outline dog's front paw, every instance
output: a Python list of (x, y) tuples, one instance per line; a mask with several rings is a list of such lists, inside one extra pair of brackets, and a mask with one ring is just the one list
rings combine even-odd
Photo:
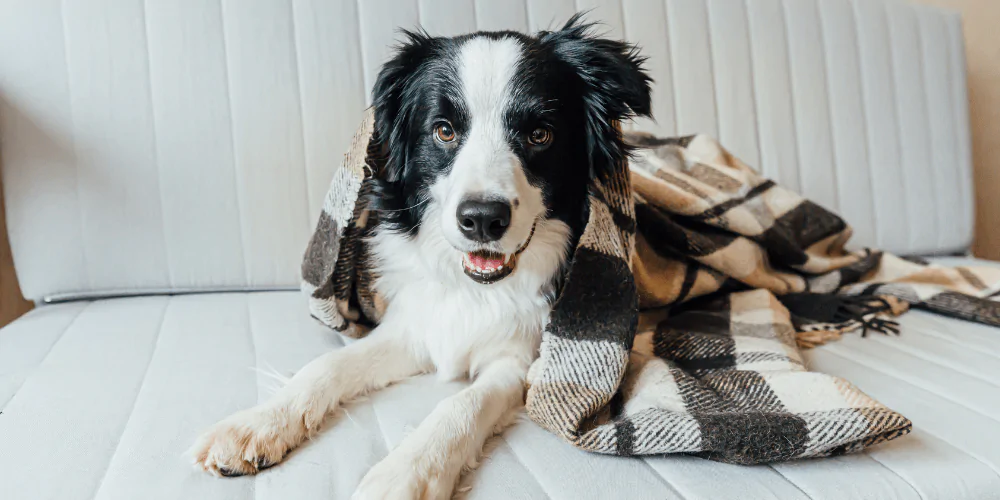
[(424, 457), (415, 457), (396, 451), (377, 464), (366, 474), (354, 494), (351, 500), (434, 500), (450, 498), (458, 474), (452, 474), (431, 463)]
[(188, 453), (197, 467), (215, 475), (228, 477), (255, 474), (280, 462), (289, 451), (305, 439), (305, 433), (301, 426), (291, 421), (278, 409), (263, 407), (257, 407), (237, 413), (219, 422), (199, 437)]

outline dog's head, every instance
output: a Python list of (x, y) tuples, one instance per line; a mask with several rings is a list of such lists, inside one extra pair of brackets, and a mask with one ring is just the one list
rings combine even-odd
[(642, 59), (633, 46), (595, 36), (590, 26), (575, 16), (561, 30), (530, 36), (512, 32), (477, 33), (453, 38), (435, 38), (421, 32), (405, 32), (405, 41), (379, 74), (373, 90), (376, 124), (375, 136), (387, 149), (388, 157), (378, 191), (381, 225), (413, 237), (429, 225), (439, 225), (439, 233), (455, 251), (455, 266), (462, 265), (467, 276), (480, 283), (493, 283), (515, 272), (518, 257), (537, 233), (563, 224), (564, 241), (579, 235), (586, 221), (588, 188), (594, 178), (606, 174), (629, 154), (617, 127), (620, 120), (650, 113), (650, 78), (642, 71)]

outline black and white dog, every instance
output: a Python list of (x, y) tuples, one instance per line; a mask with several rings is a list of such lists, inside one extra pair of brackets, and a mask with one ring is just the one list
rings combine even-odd
[(452, 38), (437, 38), (412, 32), (380, 73), (373, 89), (377, 136), (386, 143), (389, 153), (387, 171), (375, 197), (380, 222), (369, 242), (376, 260), (378, 291), (390, 304), (379, 326), (365, 338), (310, 362), (269, 401), (223, 420), (199, 438), (191, 452), (198, 466), (221, 476), (252, 474), (275, 464), (318, 429), (326, 416), (346, 400), (417, 374), (435, 371), (444, 379), (472, 378), (470, 386), (439, 404), (430, 416), (364, 478), (354, 498), (373, 499), (448, 498), (465, 465), (475, 463), (487, 438), (504, 427), (523, 405), (526, 374), (537, 353), (563, 270), (588, 218), (588, 189), (594, 179), (626, 158), (628, 150), (617, 127), (620, 120), (650, 113), (650, 81), (634, 46), (599, 38), (576, 16), (561, 30), (532, 37), (512, 32), (483, 32)]

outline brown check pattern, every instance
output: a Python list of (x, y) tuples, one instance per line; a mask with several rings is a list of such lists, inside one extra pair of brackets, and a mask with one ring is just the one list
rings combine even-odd
[[(850, 331), (899, 332), (891, 317), (915, 307), (1000, 327), (1000, 304), (992, 300), (1000, 289), (1000, 270), (991, 268), (945, 268), (906, 260), (876, 251), (846, 251), (851, 228), (836, 215), (761, 176), (706, 135), (669, 139), (627, 132), (627, 140), (637, 148), (628, 166), (593, 184), (589, 220), (555, 303), (538, 357), (530, 373), (526, 409), (532, 420), (574, 445), (593, 452), (622, 455), (688, 453), (726, 462), (749, 464), (850, 453), (909, 433), (912, 423), (842, 379), (807, 370), (799, 350), (831, 341)], [(387, 307), (373, 292), (362, 235), (375, 224), (365, 205), (366, 178), (378, 170), (379, 157), (371, 142), (372, 118), (369, 113), (332, 184), (317, 228), (303, 261), (303, 289), (310, 294), (311, 313), (329, 326), (350, 336), (362, 336)]]

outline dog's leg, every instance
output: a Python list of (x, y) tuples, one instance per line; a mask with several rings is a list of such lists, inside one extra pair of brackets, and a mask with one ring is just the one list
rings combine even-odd
[(342, 402), (430, 368), (430, 362), (408, 343), (407, 339), (393, 330), (382, 326), (374, 330), (366, 337), (347, 346), (325, 354), (306, 365), (281, 389), (269, 400), (250, 409), (239, 412), (219, 422), (200, 437), (189, 452), (196, 465), (215, 475), (230, 476), (252, 474), (278, 463), (291, 450), (319, 429), (326, 416)]
[(508, 421), (509, 416), (523, 405), (524, 381), (529, 363), (515, 358), (502, 358), (489, 364), (469, 387), (441, 402), (423, 422), (365, 476), (354, 495), (354, 500), (409, 499), (424, 499), (429, 500), (450, 498), (464, 465), (475, 463), (486, 440), (497, 431), (497, 427)]

